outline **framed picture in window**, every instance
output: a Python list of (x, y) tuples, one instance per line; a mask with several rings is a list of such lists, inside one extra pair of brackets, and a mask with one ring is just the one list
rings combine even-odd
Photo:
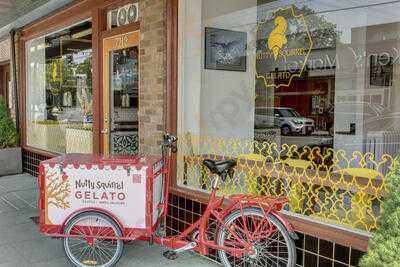
[(246, 32), (233, 31), (215, 28), (205, 27), (205, 68), (208, 69), (220, 70), (237, 71), (246, 71), (246, 58), (247, 36)]
[(376, 86), (385, 87), (390, 86), (392, 85), (393, 71), (393, 57), (388, 56), (384, 55), (371, 55), (370, 58), (370, 86)]

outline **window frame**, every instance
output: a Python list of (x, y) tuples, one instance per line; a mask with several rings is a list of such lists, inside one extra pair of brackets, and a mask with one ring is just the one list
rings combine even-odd
[[(328, 224), (320, 220), (311, 217), (307, 217), (283, 210), (281, 213), (292, 225), (296, 231), (330, 241), (362, 251), (367, 251), (369, 239), (371, 236), (367, 233), (344, 227), (340, 225)], [(179, 44), (178, 35), (178, 14), (179, 1), (185, 0), (171, 0), (167, 2), (167, 88), (166, 92), (167, 96), (167, 122), (167, 128), (169, 132), (177, 134), (178, 82), (178, 48)], [(204, 204), (208, 204), (209, 193), (184, 187), (178, 184), (176, 168), (177, 166), (177, 157), (174, 152), (172, 159), (171, 169), (173, 170), (170, 176), (170, 194), (192, 200)], [(225, 202), (224, 206), (229, 203)]]
[[(68, 7), (58, 13), (47, 16), (32, 24), (27, 26), (22, 29), (19, 37), (16, 41), (18, 46), (16, 62), (18, 63), (17, 67), (19, 94), (19, 113), (21, 140), (21, 147), (28, 151), (37, 153), (44, 156), (53, 157), (60, 154), (29, 146), (27, 145), (27, 141), (26, 106), (27, 87), (26, 84), (27, 77), (26, 56), (26, 44), (30, 41), (64, 29), (83, 21), (92, 19), (92, 3), (84, 1), (75, 5), (68, 6)], [(96, 26), (92, 24), (92, 29)]]
[[(71, 21), (72, 24), (66, 25), (60, 20), (60, 26), (51, 31), (47, 30), (43, 31), (43, 35), (35, 34), (27, 38), (22, 38), (20, 39), (18, 55), (20, 58), (20, 70), (19, 79), (21, 82), (19, 101), (20, 110), (21, 140), (21, 144), (22, 148), (28, 151), (34, 152), (45, 156), (52, 157), (56, 156), (61, 155), (60, 153), (49, 151), (29, 145), (28, 146), (27, 139), (27, 131), (28, 131), (26, 122), (27, 118), (27, 102), (26, 104), (27, 99), (28, 89), (26, 85), (27, 77), (27, 71), (26, 60), (27, 58), (26, 47), (29, 42), (38, 38), (42, 38), (69, 28), (84, 22), (88, 21), (92, 21), (92, 17), (90, 16), (80, 20), (81, 16), (75, 16), (74, 20)], [(92, 87), (92, 93), (94, 99), (94, 91)], [(92, 58), (94, 57), (93, 48), (92, 50)], [(92, 47), (93, 45), (93, 36), (92, 38)], [(92, 24), (92, 30), (93, 28), (93, 22)], [(93, 110), (95, 107), (93, 104)]]

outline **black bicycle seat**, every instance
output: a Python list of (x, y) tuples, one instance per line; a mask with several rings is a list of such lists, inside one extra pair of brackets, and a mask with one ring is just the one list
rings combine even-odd
[(220, 175), (225, 172), (229, 172), (229, 170), (235, 167), (237, 163), (235, 160), (234, 160), (214, 161), (209, 159), (205, 159), (203, 162), (204, 165), (213, 173)]

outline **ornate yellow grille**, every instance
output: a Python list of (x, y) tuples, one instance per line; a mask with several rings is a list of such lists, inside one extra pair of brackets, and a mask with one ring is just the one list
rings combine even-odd
[(313, 147), (271, 143), (227, 138), (219, 138), (204, 136), (195, 136), (186, 134), (178, 138), (178, 181), (179, 185), (195, 189), (209, 191), (214, 177), (202, 166), (202, 161), (207, 158), (215, 160), (236, 159), (238, 163), (233, 179), (229, 179), (220, 185), (220, 192), (226, 195), (237, 193), (246, 193), (256, 195), (265, 195), (286, 196), (289, 200), (286, 209), (293, 212), (314, 217), (368, 231), (372, 231), (378, 227), (378, 221), (382, 208), (382, 201), (387, 190), (385, 177), (394, 165), (394, 159), (389, 155), (384, 155), (379, 158), (375, 158), (374, 154), (357, 151), (349, 154), (342, 150), (336, 151), (330, 148)]

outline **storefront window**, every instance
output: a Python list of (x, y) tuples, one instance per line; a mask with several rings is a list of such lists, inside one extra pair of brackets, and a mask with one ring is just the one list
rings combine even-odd
[[(384, 180), (400, 147), (399, 78), (400, 21), (395, 11), (400, 8), (399, 2), (374, 0), (364, 2), (344, 1), (331, 1), (201, 0), (181, 0), (179, 6), (179, 34), (178, 131), (181, 136), (181, 152), (178, 163), (181, 173), (180, 185), (208, 191), (210, 183), (199, 159), (207, 157), (216, 159), (235, 158), (239, 161), (235, 178), (222, 186), (222, 191), (229, 193), (249, 193), (263, 195), (286, 195), (289, 199), (289, 210), (308, 215), (313, 214), (354, 225), (354, 215), (349, 214), (358, 204), (362, 206), (358, 228), (372, 229), (381, 210), (380, 202), (384, 193)], [(366, 183), (373, 187), (366, 193)], [(359, 199), (362, 193), (366, 199)]]
[(87, 21), (48, 35), (31, 40), (26, 43), (26, 108), (27, 146), (57, 153), (76, 152), (85, 152), (90, 153), (92, 149), (92, 122), (93, 118), (92, 107), (92, 43), (91, 38), (92, 30), (90, 21)]

